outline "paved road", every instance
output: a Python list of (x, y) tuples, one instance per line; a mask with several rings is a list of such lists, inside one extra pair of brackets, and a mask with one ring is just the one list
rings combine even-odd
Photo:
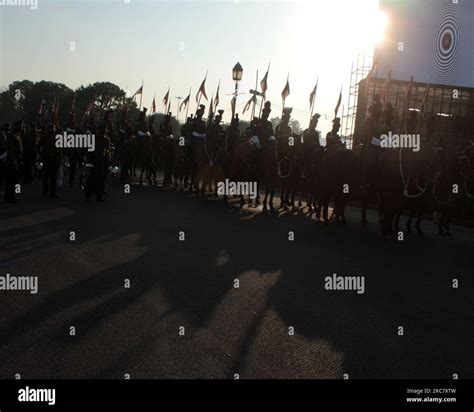
[[(188, 195), (145, 186), (132, 186), (132, 194), (123, 194), (116, 181), (111, 180), (107, 203), (84, 203), (78, 190), (63, 190), (63, 201), (40, 197), (39, 185), (26, 189), (20, 205), (0, 205), (0, 275), (39, 276), (39, 292), (0, 291), (0, 378), (12, 378), (17, 372), (24, 378), (123, 378), (126, 373), (133, 378), (233, 378), (236, 373), (242, 378), (341, 378), (346, 372), (352, 378), (451, 378), (453, 373), (474, 379), (474, 254), (474, 231), (454, 227), (454, 238), (440, 238), (430, 229), (424, 239), (414, 235), (401, 242), (380, 240), (373, 215), (370, 227), (360, 228), (356, 211), (350, 209), (348, 226), (318, 224), (301, 214), (288, 213), (279, 217), (238, 210), (211, 199), (203, 200)], [(365, 293), (325, 290), (325, 277), (335, 273), (342, 276), (365, 276)], [(76, 231), (76, 242), (69, 241), (69, 231)], [(459, 289), (452, 288), (452, 278), (459, 278)], [(294, 231), (295, 241), (288, 241), (288, 231)], [(184, 231), (185, 241), (178, 241), (179, 231)], [(130, 279), (130, 288), (124, 288), (124, 279)], [(398, 335), (398, 326), (404, 327), (404, 336)], [(70, 336), (70, 327), (75, 326), (76, 336)]]

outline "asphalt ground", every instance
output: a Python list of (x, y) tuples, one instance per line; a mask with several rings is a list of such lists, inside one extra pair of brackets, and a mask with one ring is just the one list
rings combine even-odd
[[(381, 239), (374, 211), (369, 213), (369, 227), (360, 227), (358, 210), (349, 208), (347, 225), (321, 224), (300, 211), (264, 215), (257, 209), (225, 205), (221, 199), (205, 198), (155, 187), (132, 185), (130, 194), (125, 194), (115, 178), (110, 179), (105, 203), (85, 203), (80, 189), (62, 189), (60, 199), (43, 198), (40, 183), (24, 188), (19, 205), (0, 204), (0, 276), (38, 276), (39, 292), (0, 290), (0, 378), (74, 378), (161, 378), (250, 378), (340, 378), (346, 373), (351, 378), (453, 378), (474, 378), (474, 253), (474, 230), (453, 226), (453, 237), (438, 237), (433, 223), (424, 223), (425, 236), (407, 235), (403, 241)], [(364, 276), (365, 292), (325, 290), (325, 278), (334, 274), (342, 276)], [(70, 232), (75, 231), (76, 241), (70, 241)], [(458, 279), (459, 287), (453, 289), (453, 279)]]

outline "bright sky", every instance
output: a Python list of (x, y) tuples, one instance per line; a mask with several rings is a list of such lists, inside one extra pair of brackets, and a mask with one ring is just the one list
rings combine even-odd
[[(169, 0), (38, 0), (38, 8), (34, 10), (26, 6), (0, 6), (0, 85), (7, 85), (15, 80), (49, 80), (63, 83), (72, 88), (98, 81), (110, 81), (134, 93), (144, 79), (143, 105), (149, 107), (156, 92), (158, 110), (163, 111), (162, 100), (170, 84), (172, 97), (185, 97), (192, 86), (191, 110), (195, 109), (195, 94), (207, 70), (209, 71), (206, 89), (210, 100), (220, 78), (220, 108), (225, 109), (224, 120), (230, 120), (230, 101), (234, 86), (231, 74), (234, 64), (240, 62), (244, 69), (240, 92), (254, 88), (257, 69), (261, 80), (270, 61), (267, 95), (273, 106), (271, 117), (281, 114), (281, 93), (290, 72), (290, 94), (285, 104), (294, 108), (293, 114), (306, 128), (309, 117), (309, 96), (318, 76), (319, 80), (315, 111), (324, 115), (318, 128), (325, 134), (329, 129), (341, 85), (343, 85), (343, 104), (347, 105), (351, 63), (359, 51), (373, 49), (374, 42), (382, 36), (383, 16), (378, 10), (378, 0), (331, 0), (271, 1), (221, 0), (195, 1)], [(237, 104), (241, 119), (249, 119), (250, 113), (240, 114), (249, 94), (241, 94)], [(177, 102), (174, 98), (171, 111), (176, 112)], [(75, 42), (75, 51), (70, 51), (70, 42)]]

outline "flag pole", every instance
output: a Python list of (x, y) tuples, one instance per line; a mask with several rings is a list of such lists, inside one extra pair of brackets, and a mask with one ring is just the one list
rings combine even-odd
[(187, 122), (189, 109), (190, 103), (191, 93), (191, 89), (192, 89), (190, 86), (189, 97), (188, 102), (186, 106), (186, 118), (185, 122)]
[(317, 79), (315, 89), (315, 93), (312, 100), (311, 104), (311, 108), (310, 113), (309, 123), (311, 123), (311, 121), (313, 114), (315, 99), (317, 90), (318, 82), (318, 77)]
[[(260, 119), (262, 115), (263, 105), (266, 100), (266, 97), (265, 92), (262, 91), (263, 94), (262, 99), (260, 104), (259, 117)], [(265, 76), (268, 76), (270, 66), (270, 62), (269, 62), (266, 74)], [(268, 80), (268, 78), (265, 79)]]
[[(286, 96), (283, 98), (282, 107), (283, 105), (282, 110), (282, 114), (281, 116), (283, 117), (285, 107), (286, 97)], [(289, 74), (288, 72), (287, 79), (287, 83), (285, 86), (286, 89), (286, 85), (288, 85), (289, 79)]]
[[(198, 90), (199, 96), (196, 109), (196, 115), (199, 108), (202, 94), (202, 93), (203, 92), (199, 90), (199, 92)], [(204, 82), (207, 80), (208, 70), (206, 70), (206, 74), (205, 77)], [(204, 117), (204, 114), (203, 115)]]
[(180, 100), (181, 102), (182, 97), (179, 96), (175, 98), (178, 100), (176, 115), (176, 119), (179, 123), (180, 104)]
[(143, 90), (144, 80), (142, 80), (141, 92), (140, 97), (140, 99), (139, 108), (141, 112), (142, 104)]
[[(255, 93), (254, 97), (255, 96), (253, 103), (252, 111), (251, 114), (251, 118), (250, 120), (252, 121), (255, 115), (256, 103), (257, 96)], [(255, 92), (257, 92), (258, 84), (258, 70), (257, 68), (256, 75), (256, 81)]]

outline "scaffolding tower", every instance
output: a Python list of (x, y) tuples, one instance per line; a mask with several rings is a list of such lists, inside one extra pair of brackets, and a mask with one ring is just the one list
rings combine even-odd
[(347, 148), (352, 149), (352, 145), (354, 136), (355, 121), (357, 113), (357, 109), (359, 88), (359, 83), (366, 78), (372, 68), (373, 60), (373, 53), (367, 52), (360, 52), (357, 56), (356, 60), (352, 62), (350, 80), (350, 84), (346, 109), (342, 114), (341, 134), (344, 136)]

